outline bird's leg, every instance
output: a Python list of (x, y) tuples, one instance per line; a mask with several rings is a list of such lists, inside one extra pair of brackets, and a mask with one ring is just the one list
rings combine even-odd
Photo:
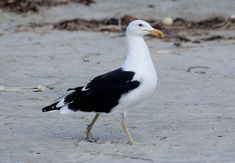
[(121, 115), (121, 125), (125, 132), (128, 137), (128, 144), (133, 145), (134, 143), (133, 139), (128, 129), (127, 125), (125, 121), (125, 117), (126, 115), (127, 114), (123, 113)]
[(89, 125), (87, 125), (86, 132), (86, 140), (90, 142), (96, 142), (96, 139), (93, 138), (91, 134), (91, 130), (93, 126), (98, 118), (100, 114), (98, 113), (97, 112), (95, 116)]

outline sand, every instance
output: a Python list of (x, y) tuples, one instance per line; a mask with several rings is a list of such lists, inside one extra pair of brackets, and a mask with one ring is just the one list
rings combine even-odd
[[(99, 162), (117, 162), (140, 163), (144, 162), (169, 163), (231, 163), (235, 161), (235, 57), (235, 40), (226, 40), (203, 42), (199, 44), (183, 43), (181, 47), (174, 46), (174, 42), (166, 42), (158, 39), (146, 38), (158, 73), (158, 86), (154, 95), (147, 101), (129, 110), (127, 120), (131, 132), (136, 141), (136, 145), (126, 145), (127, 140), (117, 119), (118, 115), (106, 114), (101, 115), (93, 129), (93, 135), (99, 139), (97, 143), (90, 143), (85, 141), (85, 128), (95, 113), (78, 113), (68, 116), (63, 116), (56, 113), (42, 113), (41, 108), (49, 104), (58, 97), (65, 95), (67, 88), (82, 85), (97, 75), (119, 67), (125, 57), (125, 37), (120, 37), (120, 33), (109, 33), (80, 31), (74, 32), (51, 30), (42, 31), (13, 32), (16, 25), (32, 22), (48, 22), (57, 14), (57, 20), (76, 16), (69, 13), (84, 13), (78, 17), (91, 18), (103, 18), (110, 14), (119, 15), (124, 13), (141, 15), (150, 12), (146, 17), (159, 14), (161, 18), (167, 15), (174, 15), (181, 16), (191, 12), (191, 16), (187, 15), (188, 19), (199, 19), (215, 14), (229, 15), (234, 9), (234, 5), (229, 4), (232, 0), (225, 3), (210, 3), (208, 11), (202, 0), (191, 6), (189, 1), (159, 2), (160, 6), (154, 1), (148, 2), (156, 6), (155, 10), (145, 7), (137, 11), (135, 7), (145, 2), (140, 1), (130, 1), (128, 7), (123, 3), (118, 3), (114, 5), (110, 2), (100, 1), (90, 7), (99, 13), (91, 12), (89, 7), (78, 5), (80, 10), (77, 10), (75, 3), (50, 9), (44, 7), (39, 14), (21, 16), (1, 11), (0, 16), (0, 24), (2, 36), (0, 36), (0, 85), (6, 88), (19, 87), (33, 87), (42, 86), (43, 90), (35, 93), (33, 89), (6, 91), (0, 91), (0, 119), (1, 123), (0, 132), (0, 158), (2, 163), (23, 162), (31, 163), (38, 162), (58, 163)], [(234, 31), (223, 31), (228, 35), (234, 35)], [(177, 5), (174, 9), (170, 10), (173, 6), (172, 2)], [(182, 10), (181, 6), (186, 7), (188, 10)], [(118, 14), (118, 7), (123, 7)], [(201, 8), (200, 12), (193, 7)], [(69, 11), (64, 9), (72, 7)]]

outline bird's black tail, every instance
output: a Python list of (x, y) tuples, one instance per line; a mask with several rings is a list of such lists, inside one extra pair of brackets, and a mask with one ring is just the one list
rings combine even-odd
[(56, 105), (58, 104), (58, 101), (48, 106), (43, 108), (42, 111), (43, 112), (53, 111), (56, 110), (60, 110), (61, 107), (58, 107), (57, 109)]

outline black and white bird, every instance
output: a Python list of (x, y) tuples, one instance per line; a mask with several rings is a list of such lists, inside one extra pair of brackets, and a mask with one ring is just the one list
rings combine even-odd
[(143, 38), (146, 35), (152, 35), (161, 38), (165, 37), (161, 31), (153, 28), (150, 24), (142, 20), (135, 20), (129, 24), (126, 31), (127, 51), (127, 56), (121, 68), (115, 70), (96, 77), (87, 84), (88, 85), (68, 89), (71, 93), (54, 103), (42, 109), (43, 112), (54, 111), (58, 111), (62, 114), (72, 113), (77, 111), (90, 112), (97, 112), (91, 123), (86, 127), (86, 140), (92, 142), (96, 141), (91, 135), (91, 130), (100, 113), (108, 113), (118, 111), (121, 115), (121, 125), (128, 137), (128, 143), (133, 145), (133, 140), (127, 127), (125, 120), (127, 109), (149, 98), (153, 93), (157, 85), (157, 76), (154, 65), (151, 58), (148, 47)]

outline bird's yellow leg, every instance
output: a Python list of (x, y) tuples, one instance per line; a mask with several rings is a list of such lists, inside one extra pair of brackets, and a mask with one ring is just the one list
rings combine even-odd
[(89, 125), (87, 125), (86, 132), (86, 140), (90, 142), (96, 142), (96, 139), (93, 138), (91, 134), (91, 130), (93, 126), (98, 118), (100, 114), (98, 113), (97, 112), (95, 116)]
[(121, 125), (124, 130), (124, 131), (126, 134), (128, 138), (128, 144), (133, 145), (134, 143), (133, 139), (128, 129), (127, 125), (125, 121), (125, 113), (122, 113), (121, 116)]

